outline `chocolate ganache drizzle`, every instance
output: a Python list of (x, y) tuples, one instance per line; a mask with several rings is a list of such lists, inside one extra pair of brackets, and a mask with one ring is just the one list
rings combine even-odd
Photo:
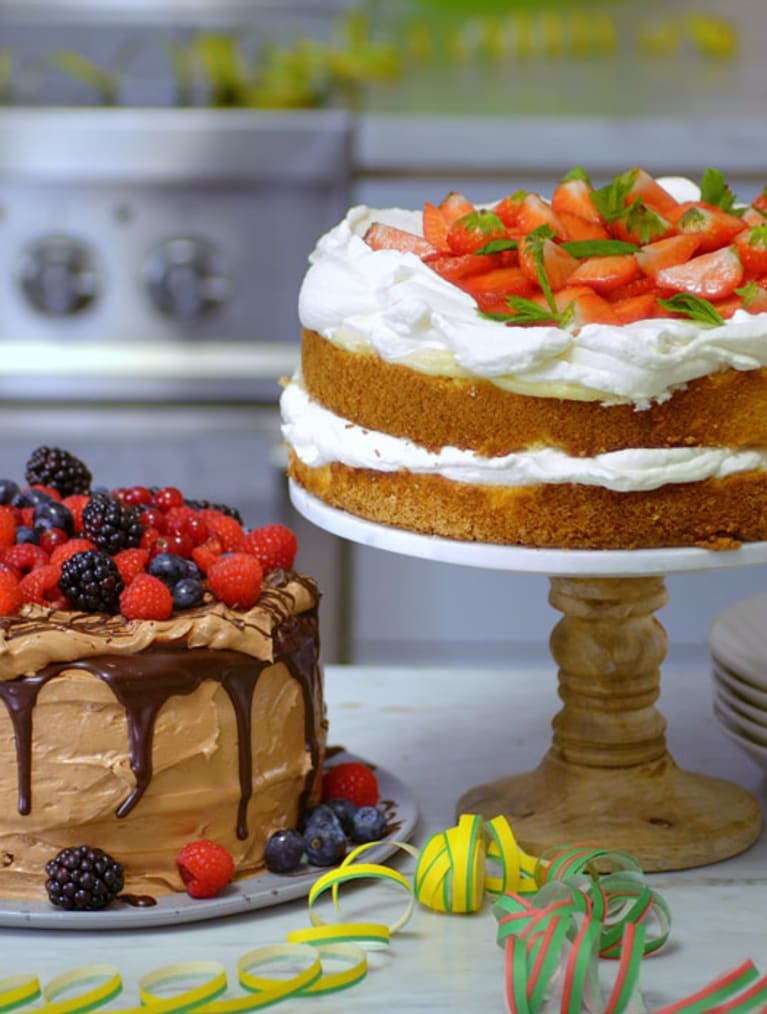
[[(124, 709), (127, 723), (129, 763), (136, 785), (115, 811), (118, 818), (126, 817), (139, 802), (152, 778), (153, 731), (158, 713), (171, 696), (192, 694), (206, 679), (220, 682), (234, 709), (238, 738), (238, 766), (240, 797), (235, 823), (238, 839), (248, 838), (247, 809), (252, 792), (252, 700), (259, 677), (265, 669), (281, 661), (301, 687), (304, 705), (305, 741), (312, 760), (299, 806), (303, 812), (320, 759), (320, 743), (315, 704), (320, 688), (316, 605), (296, 615), (286, 612), (278, 597), (267, 588), (257, 604), (272, 616), (273, 660), (263, 660), (236, 650), (189, 646), (185, 643), (157, 643), (132, 654), (99, 654), (75, 660), (48, 664), (34, 674), (0, 682), (0, 696), (12, 721), (16, 746), (19, 814), (29, 814), (32, 806), (32, 775), (31, 766), (34, 708), (40, 688), (66, 670), (81, 670), (96, 676), (108, 685)], [(234, 613), (231, 622), (239, 622)]]

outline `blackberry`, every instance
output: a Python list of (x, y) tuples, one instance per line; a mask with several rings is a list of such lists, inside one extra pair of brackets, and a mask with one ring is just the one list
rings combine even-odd
[(142, 513), (139, 508), (126, 504), (103, 493), (92, 495), (82, 512), (82, 524), (85, 536), (110, 555), (114, 555), (124, 549), (138, 547), (142, 538), (143, 528), (140, 519)]
[(26, 480), (30, 485), (37, 484), (54, 488), (64, 497), (74, 494), (83, 494), (89, 492), (92, 475), (86, 465), (68, 451), (55, 447), (41, 446), (33, 451), (26, 464), (25, 475)]
[(97, 550), (86, 550), (74, 554), (62, 563), (59, 587), (73, 609), (88, 612), (102, 612), (112, 614), (119, 612), (119, 600), (124, 584), (117, 566), (107, 553)]
[(124, 884), (124, 872), (122, 866), (102, 850), (85, 845), (64, 849), (45, 865), (47, 876), (46, 889), (52, 905), (68, 910), (99, 910), (110, 904), (122, 891)]
[(195, 510), (210, 509), (215, 510), (238, 521), (239, 524), (243, 525), (243, 519), (239, 510), (226, 504), (216, 503), (202, 499), (186, 499), (184, 504)]

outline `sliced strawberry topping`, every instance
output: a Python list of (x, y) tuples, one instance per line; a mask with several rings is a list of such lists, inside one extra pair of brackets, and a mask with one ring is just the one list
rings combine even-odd
[(439, 206), (449, 226), (458, 219), (476, 210), (476, 206), (458, 191), (451, 191), (443, 200)]
[(586, 219), (579, 215), (564, 210), (557, 213), (567, 241), (604, 240), (610, 239), (611, 235), (606, 226), (598, 222)]
[(699, 238), (699, 252), (704, 253), (729, 244), (744, 228), (743, 222), (738, 216), (732, 215), (715, 206), (708, 205), (704, 202), (690, 202), (678, 206), (668, 217), (680, 234), (693, 235)]
[(689, 234), (669, 237), (646, 245), (636, 254), (636, 261), (641, 271), (646, 275), (654, 279), (660, 270), (680, 264), (689, 260), (698, 249), (701, 239), (695, 235)]
[(658, 290), (610, 301), (613, 310), (622, 324), (626, 324), (645, 319), (650, 319), (659, 315), (659, 307), (657, 302)]
[(435, 252), (435, 248), (424, 238), (416, 234), (388, 225), (378, 222), (373, 222), (367, 230), (363, 239), (373, 250), (394, 250), (413, 253), (422, 256)]
[(515, 295), (527, 298), (533, 295), (537, 290), (536, 286), (519, 267), (509, 267), (496, 269), (464, 280), (460, 285), (477, 301), (479, 308), (485, 312), (502, 312), (508, 309), (506, 302), (508, 296)]
[(565, 231), (558, 217), (551, 207), (537, 194), (528, 193), (522, 202), (516, 224), (521, 233), (526, 234), (543, 225), (549, 226), (558, 236), (562, 237)]
[(683, 264), (661, 270), (656, 277), (656, 281), (661, 287), (680, 292), (687, 292), (711, 300), (721, 299), (732, 294), (742, 281), (744, 273), (738, 254), (733, 245), (700, 255)]
[(532, 237), (526, 237), (522, 242), (520, 248), (520, 267), (530, 281), (540, 284), (539, 268), (541, 264), (546, 277), (552, 289), (556, 290), (563, 287), (579, 266), (580, 262), (561, 246), (549, 238), (543, 239), (540, 245), (541, 253), (540, 263), (536, 252), (538, 245), (534, 242)]
[(634, 254), (620, 254), (611, 256), (593, 256), (580, 263), (569, 279), (571, 284), (587, 284), (597, 292), (603, 294), (629, 284), (641, 274)]
[(745, 271), (751, 274), (762, 275), (767, 273), (767, 220), (762, 224), (746, 229), (736, 236), (735, 245), (739, 255)]
[(586, 180), (578, 178), (566, 180), (558, 184), (552, 195), (551, 207), (559, 217), (564, 213), (577, 216), (595, 224), (604, 225), (604, 219), (592, 201), (592, 188)]
[(456, 283), (465, 278), (501, 268), (518, 266), (518, 255), (516, 250), (510, 250), (495, 254), (472, 254), (458, 255), (446, 253), (437, 253), (428, 255), (423, 258), (424, 263), (446, 280)]
[(447, 234), (447, 242), (450, 249), (457, 255), (474, 253), (493, 241), (507, 239), (507, 230), (501, 219), (490, 210), (476, 210), (456, 220), (449, 228)]
[(646, 206), (666, 216), (678, 203), (674, 197), (667, 191), (648, 173), (642, 169), (636, 167), (630, 171), (631, 181), (631, 186), (626, 196), (625, 202), (627, 206), (631, 204), (638, 198)]
[(526, 196), (525, 191), (518, 191), (508, 195), (494, 205), (492, 210), (508, 228), (516, 227), (523, 202)]
[(424, 238), (437, 250), (446, 251), (450, 249), (447, 239), (449, 224), (444, 212), (439, 208), (429, 202), (425, 202), (423, 210), (422, 225)]

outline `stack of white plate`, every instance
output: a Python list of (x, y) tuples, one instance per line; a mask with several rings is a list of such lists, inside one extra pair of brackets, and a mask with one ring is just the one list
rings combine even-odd
[(715, 617), (709, 629), (708, 638), (712, 654), (714, 691), (714, 712), (725, 734), (761, 765), (767, 767), (767, 593), (734, 603)]

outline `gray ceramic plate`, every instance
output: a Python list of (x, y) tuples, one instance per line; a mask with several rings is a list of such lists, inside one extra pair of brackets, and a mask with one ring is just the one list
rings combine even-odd
[[(312, 885), (327, 870), (319, 867), (306, 867), (291, 875), (263, 874), (234, 882), (214, 899), (195, 900), (182, 893), (159, 898), (155, 906), (142, 908), (116, 904), (104, 910), (95, 912), (69, 912), (57, 909), (46, 901), (21, 901), (0, 899), (0, 927), (55, 929), (130, 929), (209, 920), (272, 906), (307, 896)], [(392, 830), (388, 835), (366, 853), (365, 861), (381, 863), (397, 850), (394, 841), (407, 841), (414, 830), (418, 816), (415, 798), (401, 781), (372, 762), (365, 761), (375, 767), (382, 801)], [(334, 762), (362, 759), (349, 754), (338, 753), (334, 757)]]

